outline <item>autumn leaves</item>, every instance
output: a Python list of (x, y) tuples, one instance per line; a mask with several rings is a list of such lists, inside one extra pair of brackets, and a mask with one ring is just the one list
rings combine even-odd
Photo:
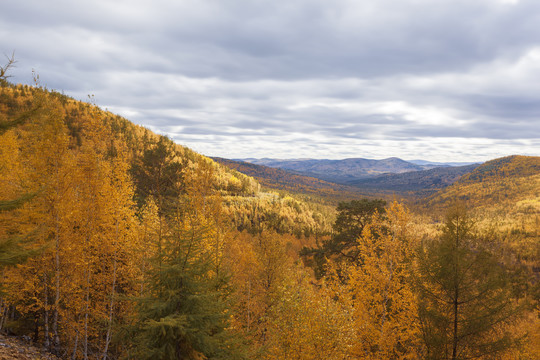
[[(497, 262), (488, 245), (473, 233), (470, 221), (463, 212), (450, 213), (438, 234), (421, 238), (421, 228), (402, 204), (367, 199), (339, 204), (335, 221), (323, 205), (308, 204), (290, 196), (258, 193), (258, 184), (241, 174), (224, 172), (214, 162), (176, 146), (172, 142), (91, 107), (39, 89), (4, 86), (0, 95), (12, 100), (0, 104), (5, 121), (28, 114), (27, 121), (0, 134), (0, 250), (4, 291), (1, 301), (0, 326), (15, 333), (31, 335), (35, 341), (65, 358), (78, 359), (195, 359), (214, 358), (237, 359), (449, 359), (488, 354), (515, 355), (516, 336), (522, 293), (508, 289), (513, 284), (503, 263)], [(533, 314), (525, 324), (528, 329), (538, 329)]]

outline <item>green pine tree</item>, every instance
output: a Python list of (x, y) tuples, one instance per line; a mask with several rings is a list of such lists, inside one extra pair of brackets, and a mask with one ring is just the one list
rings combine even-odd
[(149, 271), (145, 295), (137, 300), (138, 322), (134, 329), (133, 348), (130, 355), (138, 359), (164, 360), (169, 359), (236, 359), (241, 358), (238, 352), (239, 347), (235, 340), (226, 330), (230, 314), (228, 312), (228, 290), (226, 278), (214, 271), (215, 265), (204, 246), (205, 238), (212, 235), (211, 227), (202, 226), (188, 227), (178, 223), (162, 240), (161, 249), (153, 260), (152, 267)]
[(336, 220), (333, 226), (333, 233), (331, 237), (316, 248), (310, 248), (304, 247), (301, 251), (301, 256), (313, 256), (313, 265), (317, 278), (324, 276), (327, 259), (333, 258), (339, 260), (345, 260), (355, 262), (359, 261), (359, 252), (357, 246), (357, 240), (361, 237), (364, 228), (376, 214), (385, 214), (386, 201), (379, 199), (366, 199), (354, 200), (347, 202), (339, 202), (337, 209), (337, 215)]
[(182, 192), (183, 182), (183, 170), (186, 166), (176, 150), (173, 142), (167, 138), (162, 136), (155, 142), (150, 141), (144, 146), (146, 147), (140, 157), (136, 159), (131, 170), (136, 187), (135, 192), (135, 199), (140, 207), (147, 201), (148, 197), (154, 197), (159, 209), (160, 214), (169, 213), (174, 209), (177, 199)]

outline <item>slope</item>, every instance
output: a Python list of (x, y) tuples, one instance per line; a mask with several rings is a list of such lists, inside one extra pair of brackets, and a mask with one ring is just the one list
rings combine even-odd
[(530, 207), (536, 211), (540, 210), (540, 157), (514, 155), (496, 159), (486, 162), (464, 176), (452, 185), (435, 194), (426, 200), (427, 206), (445, 207), (455, 199), (465, 201), (473, 208), (509, 207), (514, 208), (523, 206)]
[(360, 158), (352, 158), (340, 160), (330, 160), (304, 159), (288, 160), (266, 159), (246, 159), (246, 161), (265, 166), (295, 171), (307, 176), (315, 177), (323, 180), (337, 183), (346, 184), (351, 181), (385, 173), (400, 173), (412, 171), (417, 171), (425, 169), (423, 166), (414, 164), (394, 157), (381, 160), (377, 160)]
[(467, 207), (475, 217), (479, 229), (489, 234), (492, 244), (502, 249), (501, 256), (513, 256), (510, 262), (524, 264), (535, 273), (536, 278), (540, 280), (540, 210), (540, 157), (515, 155), (491, 160), (479, 166), (473, 171), (465, 175), (452, 185), (425, 199), (422, 204), (423, 212), (428, 210), (434, 215), (442, 213), (457, 201), (465, 203)]
[(450, 167), (439, 167), (427, 170), (417, 171), (395, 174), (384, 174), (368, 178), (356, 180), (349, 183), (351, 185), (359, 188), (364, 191), (374, 190), (383, 191), (393, 191), (402, 195), (418, 197), (424, 197), (432, 194), (452, 184), (464, 175), (469, 173), (478, 167), (478, 163), (473, 165)]
[[(3, 81), (0, 88), (0, 122), (10, 121), (15, 114), (30, 110), (34, 107), (42, 107), (44, 103), (58, 103), (63, 121), (68, 129), (69, 134), (70, 148), (76, 151), (88, 138), (88, 133), (92, 131), (91, 127), (92, 119), (102, 122), (115, 139), (127, 147), (126, 154), (133, 170), (148, 151), (153, 149), (161, 142), (167, 150), (164, 156), (179, 163), (183, 169), (183, 176), (188, 177), (201, 167), (208, 166), (212, 169), (211, 186), (221, 193), (226, 213), (236, 227), (242, 230), (256, 231), (259, 222), (267, 222), (266, 227), (281, 232), (291, 232), (297, 234), (308, 234), (329, 231), (334, 207), (308, 203), (299, 198), (283, 197), (276, 193), (261, 192), (259, 183), (253, 178), (221, 164), (186, 147), (176, 144), (166, 137), (159, 135), (120, 116), (101, 109), (94, 105), (76, 100), (55, 91), (50, 91), (45, 88), (11, 84)], [(136, 173), (131, 173), (136, 186), (139, 182)]]
[(377, 194), (372, 191), (362, 191), (361, 189), (350, 186), (328, 182), (314, 177), (305, 176), (281, 169), (252, 163), (232, 160), (221, 158), (212, 158), (217, 162), (237, 171), (255, 178), (264, 188), (292, 193), (297, 193), (305, 195), (315, 199), (320, 199), (328, 202), (332, 204), (336, 204), (341, 201), (345, 201), (365, 197), (372, 197), (375, 195), (380, 195), (384, 196), (384, 194)]

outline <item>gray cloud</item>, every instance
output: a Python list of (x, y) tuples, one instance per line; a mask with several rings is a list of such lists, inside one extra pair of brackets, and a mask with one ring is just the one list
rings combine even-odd
[(540, 43), (540, 2), (532, 0), (423, 0), (380, 0), (360, 1), (336, 0), (249, 1), (245, 0), (121, 1), (99, 0), (92, 2), (22, 0), (4, 3), (0, 15), (0, 52), (9, 53), (15, 49), (18, 65), (13, 74), (16, 82), (31, 83), (31, 69), (35, 69), (47, 86), (82, 100), (95, 93), (97, 103), (208, 155), (231, 157), (323, 157), (327, 158), (400, 156), (406, 158), (428, 157), (432, 160), (484, 160), (513, 153), (540, 154), (538, 147), (540, 136)]

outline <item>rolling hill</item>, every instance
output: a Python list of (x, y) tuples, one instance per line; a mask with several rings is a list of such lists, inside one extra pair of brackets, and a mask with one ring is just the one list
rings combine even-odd
[(374, 190), (379, 191), (393, 191), (405, 195), (411, 195), (417, 197), (422, 197), (430, 195), (452, 184), (464, 175), (469, 173), (479, 166), (477, 163), (472, 165), (449, 167), (439, 167), (427, 170), (416, 171), (394, 174), (389, 173), (368, 178), (352, 181), (348, 184), (359, 188), (364, 191)]
[(502, 258), (509, 257), (506, 262), (526, 266), (539, 284), (540, 278), (540, 248), (539, 244), (540, 230), (540, 157), (515, 155), (496, 159), (486, 162), (464, 176), (453, 184), (423, 200), (421, 212), (428, 213), (433, 215), (442, 214), (457, 201), (465, 204), (475, 219), (477, 229), (489, 236), (489, 241), (500, 253)]
[(265, 188), (275, 190), (283, 190), (289, 192), (303, 194), (315, 198), (321, 198), (335, 205), (340, 201), (348, 201), (364, 197), (385, 196), (379, 193), (376, 188), (365, 191), (357, 187), (338, 184), (326, 181), (313, 177), (306, 176), (281, 169), (257, 164), (214, 157), (213, 160), (230, 168), (254, 178)]
[(315, 177), (327, 181), (343, 184), (347, 184), (352, 181), (386, 173), (400, 173), (424, 170), (426, 167), (408, 162), (395, 157), (391, 157), (383, 160), (378, 160), (359, 158), (352, 158), (340, 160), (314, 159), (296, 159), (290, 160), (268, 159), (244, 159), (243, 161), (275, 168), (279, 168), (296, 172), (306, 176)]
[(445, 207), (457, 198), (475, 208), (505, 208), (510, 211), (525, 206), (537, 214), (540, 210), (540, 157), (514, 155), (489, 161), (477, 167), (450, 186), (433, 195), (425, 200), (426, 206)]
[[(479, 164), (460, 166), (450, 166), (442, 163), (435, 165), (426, 163), (422, 165), (415, 165), (397, 158), (391, 158), (383, 160), (357, 159), (333, 160), (300, 159), (296, 160), (250, 159), (242, 161), (215, 158), (213, 159), (240, 172), (256, 178), (263, 186), (273, 189), (279, 189), (324, 197), (334, 200), (339, 199), (355, 198), (359, 196), (390, 198), (394, 195), (410, 198), (426, 197), (455, 182), (462, 176), (474, 170)], [(308, 171), (317, 171), (316, 175)]]

